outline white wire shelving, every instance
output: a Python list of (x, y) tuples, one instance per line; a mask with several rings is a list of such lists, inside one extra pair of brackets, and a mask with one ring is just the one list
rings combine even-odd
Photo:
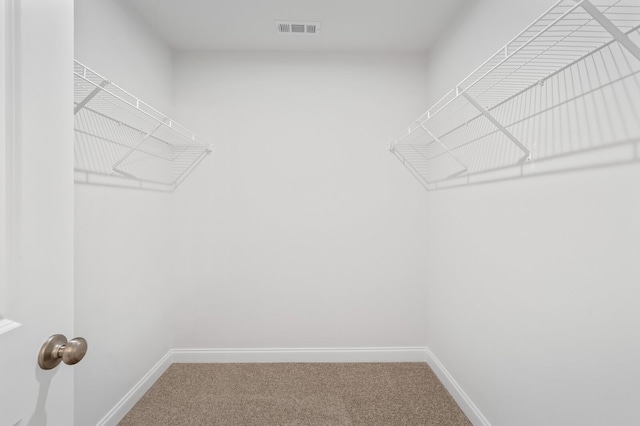
[(463, 184), (478, 176), (502, 170), (524, 168), (532, 162), (537, 163), (622, 145), (632, 145), (636, 159), (640, 135), (640, 0), (592, 1), (560, 0), (540, 17), (465, 78), (391, 142), (388, 148), (427, 189), (441, 188), (453, 183)]
[(75, 180), (79, 183), (129, 187), (172, 192), (212, 150), (212, 146), (204, 142), (192, 132), (76, 60), (74, 66), (75, 169)]

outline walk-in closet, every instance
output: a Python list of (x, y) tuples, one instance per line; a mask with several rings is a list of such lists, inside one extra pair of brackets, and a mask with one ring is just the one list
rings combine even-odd
[(640, 0), (0, 0), (0, 426), (282, 426), (393, 426), (460, 425), (501, 426), (638, 425), (640, 368)]

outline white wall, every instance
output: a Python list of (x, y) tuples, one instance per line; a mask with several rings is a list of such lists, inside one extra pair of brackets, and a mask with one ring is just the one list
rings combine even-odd
[[(636, 307), (640, 296), (640, 262), (636, 261), (640, 248), (640, 168), (633, 166), (591, 170), (431, 192), (428, 197), (430, 207), (428, 216), (427, 299), (424, 310), (427, 321), (427, 344), (493, 425), (566, 425), (637, 424), (640, 417), (637, 412), (640, 348), (640, 312)], [(550, 1), (485, 0), (469, 12), (452, 36), (430, 58), (429, 105), (551, 5)]]
[[(170, 280), (171, 255), (171, 194), (130, 189), (75, 185), (75, 215), (76, 333), (88, 339), (90, 351), (84, 361), (76, 366), (76, 425), (96, 424), (149, 370), (171, 348), (169, 296), (173, 284)], [(79, 0), (75, 2), (75, 58), (166, 114), (171, 114), (172, 52), (123, 1)]]
[(213, 156), (202, 163), (178, 191), (180, 229), (175, 236), (188, 267), (176, 294), (175, 348), (237, 348), (415, 346), (425, 344), (426, 330), (422, 318), (426, 300), (425, 283), (426, 195), (386, 149), (387, 142), (423, 108), (426, 64), (422, 56), (279, 53), (182, 53), (176, 56), (175, 81), (175, 113), (216, 144)]
[(92, 344), (90, 356), (77, 367), (77, 424), (93, 424), (170, 348), (168, 296), (172, 299), (174, 347), (210, 348), (415, 346), (427, 344), (493, 425), (558, 424), (630, 424), (634, 418), (633, 403), (637, 398), (640, 316), (634, 306), (640, 291), (633, 281), (640, 271), (632, 256), (640, 249), (639, 173), (637, 166), (591, 170), (427, 193), (383, 147), (398, 131), (549, 6), (551, 2), (484, 0), (473, 6), (426, 61), (417, 56), (375, 56), (338, 54), (180, 53), (171, 74), (171, 52), (121, 3), (82, 0), (76, 3), (76, 58), (168, 113), (172, 102), (169, 87), (174, 84), (175, 117), (215, 143), (216, 149), (172, 196), (139, 191), (80, 186), (76, 188), (76, 330)]

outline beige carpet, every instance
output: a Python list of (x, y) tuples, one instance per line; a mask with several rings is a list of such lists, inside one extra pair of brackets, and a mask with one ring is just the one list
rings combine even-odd
[(289, 364), (173, 364), (133, 408), (121, 422), (121, 426), (204, 425), (274, 426), (353, 425), (380, 426), (411, 425), (470, 425), (470, 423), (429, 367), (423, 363), (356, 363), (342, 364), (293, 363)]

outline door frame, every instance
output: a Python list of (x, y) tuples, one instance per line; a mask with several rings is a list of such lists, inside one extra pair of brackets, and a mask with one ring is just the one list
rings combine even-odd
[(15, 234), (15, 199), (17, 194), (16, 189), (15, 129), (16, 125), (15, 108), (15, 17), (12, 1), (0, 1), (0, 20), (2, 24), (0, 34), (0, 99), (4, 100), (0, 104), (0, 185), (0, 223), (0, 334), (7, 333), (21, 325), (9, 318), (11, 312), (9, 307), (10, 291), (10, 285), (14, 280), (14, 272)]

